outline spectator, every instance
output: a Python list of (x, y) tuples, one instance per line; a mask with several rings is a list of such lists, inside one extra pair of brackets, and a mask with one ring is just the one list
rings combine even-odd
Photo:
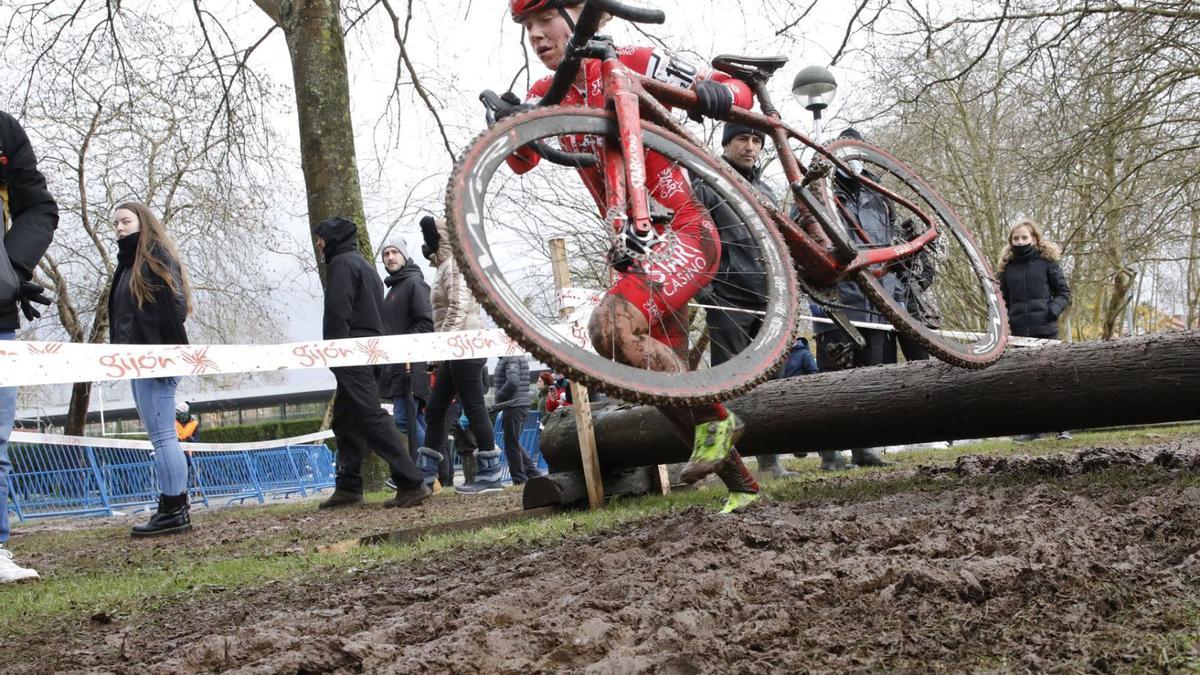
[[(1071, 292), (1059, 261), (1061, 255), (1059, 247), (1051, 241), (1044, 239), (1036, 223), (1030, 220), (1023, 220), (1011, 228), (1007, 245), (1002, 252), (998, 268), (1002, 295), (1008, 308), (1011, 333), (1016, 336), (1049, 339), (1058, 339), (1058, 319), (1070, 305)], [(1014, 438), (1019, 442), (1037, 439), (1041, 434), (1029, 434)], [(1057, 438), (1064, 440), (1072, 438), (1068, 431), (1060, 431)]]
[[(500, 452), (494, 447), (494, 433), (484, 399), (485, 390), (483, 369), (487, 359), (449, 360), (437, 365), (427, 413), (426, 445), (418, 449), (418, 463), (427, 482), (432, 482), (442, 461), (446, 438), (447, 413), (452, 399), (458, 397), (480, 449), (475, 453), (477, 469), (476, 479), (457, 488), (463, 495), (498, 491), (503, 488)], [(457, 268), (444, 221), (427, 216), (420, 221), (424, 240), (423, 253), (437, 271), (431, 295), (435, 330), (441, 332), (481, 329), (480, 307)]]
[[(49, 246), (58, 222), (58, 206), (48, 189), (45, 178), (37, 168), (36, 157), (26, 133), (16, 119), (4, 112), (0, 112), (0, 218), (5, 232), (0, 264), (7, 262), (14, 274), (0, 275), (8, 283), (0, 283), (0, 340), (14, 340), (20, 324), (18, 308), (30, 322), (41, 316), (32, 303), (47, 305), (51, 302), (42, 287), (32, 281), (34, 271)], [(8, 506), (8, 475), (11, 469), (8, 453), (8, 444), (16, 413), (17, 387), (0, 387), (0, 583), (37, 579), (39, 575), (34, 569), (19, 566), (6, 546), (10, 536)]]
[[(332, 426), (338, 446), (334, 494), (319, 505), (322, 510), (362, 504), (363, 480), (360, 468), (368, 448), (377, 453), (389, 466), (397, 490), (394, 497), (384, 502), (385, 507), (412, 508), (427, 499), (431, 492), (413, 461), (396, 426), (379, 405), (378, 387), (373, 366), (348, 366), (331, 369), (337, 381), (332, 416)], [(356, 223), (340, 217), (333, 217), (319, 223), (314, 231), (317, 246), (326, 263), (326, 282), (323, 327), (323, 336), (326, 340), (378, 336), (383, 334), (383, 286), (374, 268), (359, 252)]]
[[(189, 344), (184, 323), (193, 309), (189, 283), (178, 252), (158, 219), (145, 204), (127, 201), (117, 206), (112, 212), (118, 243), (117, 265), (111, 282), (108, 303), (111, 344)], [(134, 526), (131, 535), (136, 538), (184, 533), (191, 529), (187, 487), (187, 460), (180, 444), (175, 424), (177, 377), (136, 379), (131, 382), (135, 406), (154, 449), (153, 455), (160, 493), (157, 510), (146, 524)]]
[(793, 345), (782, 371), (782, 377), (787, 378), (820, 372), (818, 365), (810, 350), (807, 338), (799, 336)]
[[(842, 208), (843, 218), (852, 218), (858, 226), (847, 228), (860, 245), (890, 244), (898, 235), (893, 208), (888, 199), (873, 190), (863, 189), (858, 173), (848, 174), (838, 169), (833, 180), (834, 195)], [(882, 329), (858, 328), (866, 342), (863, 348), (857, 348), (846, 333), (835, 325), (817, 323), (814, 328), (817, 350), (817, 362), (822, 372), (877, 365), (887, 362), (889, 347), (894, 361), (895, 343), (891, 331)], [(853, 281), (845, 281), (837, 285), (837, 301), (851, 321), (869, 323), (888, 323), (887, 319), (875, 309)], [(851, 450), (854, 463), (859, 466), (883, 466), (882, 448), (863, 448)], [(838, 452), (823, 452), (821, 469), (836, 470), (849, 467)], [(880, 277), (882, 287), (896, 298), (902, 295), (899, 280), (893, 272)], [(861, 133), (849, 127), (839, 137), (862, 140)], [(825, 316), (819, 307), (813, 306), (813, 316)], [(868, 172), (863, 172), (869, 178), (875, 178)]]
[(175, 423), (176, 435), (179, 442), (184, 443), (192, 443), (200, 441), (198, 429), (198, 419), (194, 416), (190, 414), (190, 405), (185, 401), (180, 401), (175, 408)]
[(525, 449), (521, 445), (519, 441), (530, 407), (528, 358), (523, 355), (499, 357), (494, 372), (495, 399), (494, 408), (501, 413), (500, 417), (503, 431), (504, 448), (514, 486), (524, 484), (528, 479), (542, 474)]
[(558, 406), (558, 396), (553, 377), (551, 373), (544, 372), (539, 375), (537, 382), (537, 410), (544, 415), (554, 411)]
[[(383, 306), (383, 318), (385, 335), (409, 335), (433, 332), (433, 317), (429, 288), (416, 261), (410, 258), (406, 243), (402, 238), (393, 235), (384, 242), (381, 253), (383, 263), (388, 275), (384, 280), (387, 290)], [(430, 394), (429, 378), (425, 363), (387, 364), (381, 371), (380, 388), (382, 397), (393, 403), (394, 419), (411, 457), (423, 443), (426, 427), (425, 410)], [(415, 424), (409, 426), (408, 419), (415, 419)]]
[[(767, 304), (765, 271), (758, 258), (759, 254), (748, 228), (721, 197), (705, 182), (697, 180), (693, 182), (693, 190), (715, 224), (721, 240), (719, 267), (713, 280), (699, 295), (702, 302), (720, 307), (727, 307), (730, 311), (706, 309), (706, 319), (711, 348), (710, 361), (713, 366), (725, 363), (746, 348), (758, 333)], [(764, 147), (765, 132), (732, 123), (725, 123), (722, 137), (722, 157), (732, 168), (756, 189), (764, 199), (778, 206), (779, 200), (771, 189), (762, 179), (758, 161)], [(762, 455), (757, 458), (759, 471), (770, 471), (775, 479), (797, 476), (780, 464), (778, 455)], [(733, 492), (730, 480), (737, 480), (736, 473), (730, 468), (719, 473)]]
[[(905, 307), (909, 314), (918, 319), (927, 327), (936, 330), (941, 327), (941, 317), (933, 297), (926, 292), (932, 284), (936, 274), (935, 258), (927, 248), (904, 260), (897, 271), (898, 286), (896, 300)], [(892, 335), (906, 361), (927, 360), (931, 357), (926, 348), (916, 340), (898, 331)], [(909, 241), (919, 235), (914, 219), (907, 218), (899, 224), (899, 236)], [(884, 362), (893, 363), (898, 362), (896, 347), (887, 347)]]

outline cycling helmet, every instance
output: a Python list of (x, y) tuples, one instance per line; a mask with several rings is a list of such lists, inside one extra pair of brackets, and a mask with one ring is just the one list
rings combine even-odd
[(584, 0), (509, 0), (510, 10), (513, 20), (517, 22), (521, 21), (522, 17), (530, 13), (548, 9), (558, 9), (562, 11), (564, 7), (582, 4)]

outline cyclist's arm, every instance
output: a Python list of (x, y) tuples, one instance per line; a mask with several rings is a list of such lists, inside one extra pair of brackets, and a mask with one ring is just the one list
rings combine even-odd
[(747, 84), (724, 73), (697, 66), (684, 59), (651, 47), (621, 48), (621, 61), (635, 71), (658, 81), (690, 89), (700, 80), (709, 79), (724, 85), (733, 93), (734, 105), (748, 109), (753, 106), (753, 93)]
[[(521, 175), (535, 168), (541, 159), (539, 155), (530, 147), (522, 147), (509, 156), (506, 161), (514, 173)], [(536, 104), (549, 88), (551, 78), (543, 78), (532, 86), (525, 99), (526, 103)]]

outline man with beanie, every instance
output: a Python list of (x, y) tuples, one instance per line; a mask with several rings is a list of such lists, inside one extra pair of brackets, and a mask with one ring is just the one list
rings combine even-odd
[[(29, 322), (41, 316), (32, 303), (48, 305), (51, 300), (44, 295), (44, 288), (32, 281), (33, 272), (49, 246), (58, 222), (58, 207), (36, 165), (36, 158), (26, 133), (15, 118), (0, 111), (0, 220), (4, 234), (0, 262), (6, 269), (0, 269), (0, 340), (13, 340), (19, 324), (19, 309)], [(0, 583), (38, 579), (36, 570), (18, 566), (6, 546), (9, 535), (8, 496), (8, 475), (12, 467), (8, 457), (8, 446), (16, 411), (17, 387), (0, 387)]]
[[(712, 365), (724, 363), (746, 348), (756, 335), (762, 323), (762, 314), (767, 304), (765, 270), (759, 260), (756, 245), (746, 226), (721, 197), (702, 181), (694, 181), (693, 189), (717, 227), (721, 240), (721, 254), (719, 267), (712, 283), (699, 296), (703, 304), (728, 307), (730, 311), (706, 309)], [(733, 123), (725, 123), (722, 137), (722, 158), (770, 203), (779, 204), (776, 195), (762, 179), (758, 161), (764, 147), (765, 132)], [(782, 466), (777, 455), (758, 456), (759, 471), (770, 471), (776, 479), (796, 476)]]
[[(397, 489), (396, 495), (384, 503), (385, 507), (412, 507), (424, 501), (430, 494), (395, 425), (380, 406), (378, 390), (373, 367), (365, 365), (331, 368), (337, 382), (333, 412), (332, 427), (338, 444), (335, 492), (319, 506), (324, 509), (361, 504), (363, 488), (361, 465), (368, 447), (375, 451), (389, 466)], [(333, 217), (319, 223), (314, 231), (317, 247), (326, 263), (326, 282), (323, 324), (323, 336), (326, 340), (379, 336), (383, 334), (383, 285), (374, 268), (359, 252), (356, 223), (340, 217)]]
[[(406, 242), (400, 237), (394, 234), (385, 241), (381, 250), (381, 256), (387, 275), (384, 280), (387, 290), (383, 306), (383, 318), (385, 335), (409, 335), (433, 332), (432, 308), (430, 302), (430, 290), (416, 261), (410, 258)], [(425, 408), (430, 395), (429, 381), (425, 362), (390, 364), (383, 367), (380, 379), (380, 393), (383, 398), (393, 403), (395, 423), (412, 455), (424, 442), (425, 424)]]

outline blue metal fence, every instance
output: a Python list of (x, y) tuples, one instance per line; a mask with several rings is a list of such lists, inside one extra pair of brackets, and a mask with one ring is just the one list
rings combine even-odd
[[(518, 438), (519, 445), (529, 453), (534, 464), (544, 471), (548, 471), (548, 465), (540, 450), (541, 412), (529, 412)], [(504, 412), (502, 411), (497, 415), (494, 425), (495, 442), (498, 449), (506, 450), (502, 425)], [(503, 477), (504, 482), (511, 483), (511, 475), (507, 460), (507, 456), (502, 453)]]
[[(13, 468), (8, 477), (12, 513), (20, 520), (44, 517), (89, 515), (110, 515), (155, 504), (159, 495), (153, 452), (148, 443), (92, 438), (75, 438), (16, 433), (8, 449)], [(333, 485), (335, 463), (327, 446), (307, 440), (297, 443), (282, 441), (277, 445), (196, 446), (190, 454), (189, 488), (193, 502), (209, 506), (253, 499), (259, 502), (297, 494), (302, 496)]]

